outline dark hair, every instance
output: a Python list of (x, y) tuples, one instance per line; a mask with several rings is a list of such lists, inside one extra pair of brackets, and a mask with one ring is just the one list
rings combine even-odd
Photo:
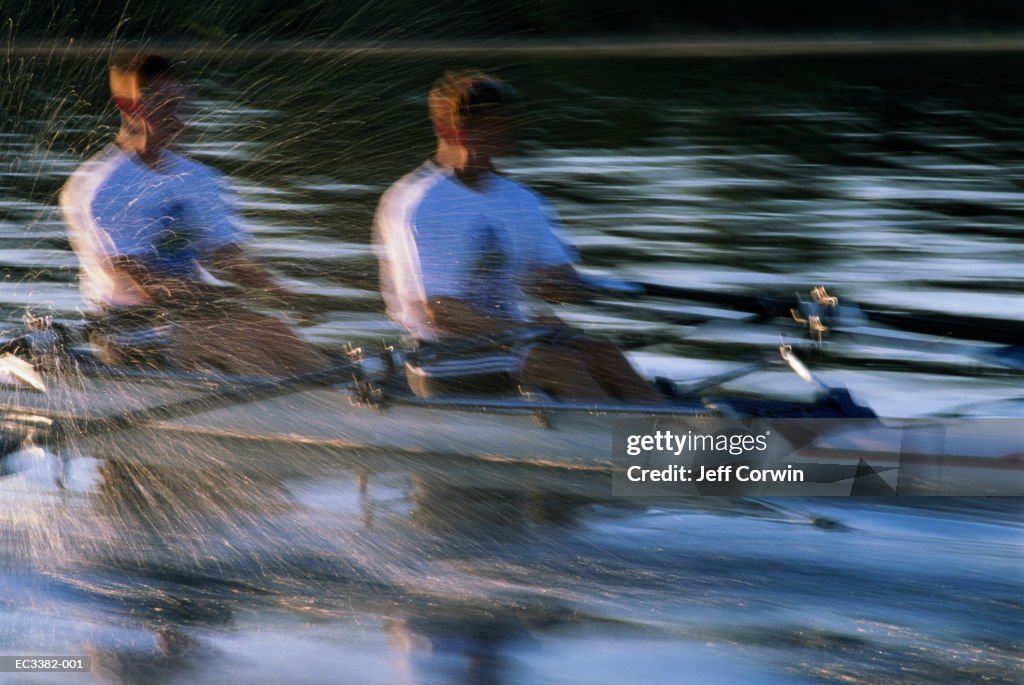
[(174, 61), (165, 56), (153, 53), (122, 52), (116, 56), (111, 63), (111, 69), (122, 71), (125, 75), (133, 74), (138, 76), (139, 86), (144, 88), (155, 80), (162, 78), (180, 79), (180, 73)]
[(431, 119), (437, 129), (461, 128), (465, 120), (478, 113), (507, 107), (516, 101), (515, 91), (506, 83), (478, 70), (448, 71), (432, 86), (429, 97), (429, 107)]

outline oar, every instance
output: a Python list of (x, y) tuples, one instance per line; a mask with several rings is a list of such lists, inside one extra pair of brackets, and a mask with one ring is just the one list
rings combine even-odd
[[(866, 344), (913, 346), (932, 352), (963, 355), (1015, 370), (1024, 370), (1024, 322), (1006, 321), (974, 316), (946, 316), (925, 312), (920, 315), (862, 308), (855, 305), (842, 304), (820, 287), (814, 288), (809, 299), (722, 292), (641, 282), (625, 282), (612, 279), (588, 277), (587, 282), (593, 289), (620, 297), (672, 299), (703, 303), (748, 313), (757, 322), (783, 317), (794, 321), (820, 340), (825, 333), (833, 330), (854, 336)], [(672, 313), (641, 306), (641, 311), (672, 323), (690, 324), (719, 319), (736, 320), (736, 314), (719, 316), (707, 311)], [(901, 328), (914, 334), (940, 336), (933, 340), (915, 339), (899, 331), (871, 328), (865, 325), (871, 321)], [(975, 344), (963, 340), (986, 342), (1004, 346), (998, 347)], [(623, 307), (600, 302), (599, 306)]]
[(825, 316), (835, 326), (855, 325), (866, 320), (916, 333), (1018, 346), (1024, 343), (1024, 322), (999, 320), (994, 318), (963, 315), (951, 316), (929, 311), (917, 312), (866, 308), (838, 303), (838, 298), (830, 297), (821, 287), (811, 290), (813, 301), (764, 295), (709, 291), (700, 289), (641, 282), (631, 282), (627, 291), (620, 289), (612, 291), (628, 294), (708, 303), (754, 313), (764, 317), (791, 316), (793, 312), (818, 316), (826, 326)]

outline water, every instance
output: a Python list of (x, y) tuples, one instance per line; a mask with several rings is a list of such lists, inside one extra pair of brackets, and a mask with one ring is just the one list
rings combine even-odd
[[(1022, 512), (1017, 500), (691, 501), (653, 505), (583, 504), (563, 523), (538, 514), (538, 507), (492, 493), (456, 497), (397, 472), (375, 476), (364, 495), (354, 474), (327, 469), (294, 480), (235, 473), (204, 460), (201, 445), (181, 445), (174, 472), (116, 468), (82, 457), (66, 491), (55, 488), (53, 455), (30, 453), (24, 472), (0, 479), (0, 642), (5, 653), (93, 654), (98, 666), (92, 676), (0, 676), (0, 682), (267, 683), (379, 682), (588, 683), (1017, 683), (1021, 674)], [(1021, 214), (1024, 210), (1020, 55), (681, 60), (519, 58), (491, 66), (522, 90), (521, 148), (504, 166), (556, 202), (571, 240), (593, 271), (678, 285), (786, 294), (820, 284), (853, 301), (1020, 320)], [(287, 316), (311, 339), (328, 345), (375, 340), (397, 333), (382, 316), (367, 237), (376, 200), (387, 185), (430, 153), (424, 93), (432, 78), (460, 60), (277, 55), (245, 58), (227, 53), (189, 57), (196, 86), (187, 152), (229, 173), (254, 236), (252, 251), (287, 277), (303, 297)], [(41, 56), (9, 60), (2, 101), (9, 114), (0, 137), (0, 307), (13, 328), (26, 305), (70, 318), (81, 308), (72, 256), (54, 204), (66, 176), (114, 132), (100, 59)], [(933, 339), (886, 350), (836, 338), (804, 353), (826, 380), (845, 384), (884, 415), (913, 416), (1020, 396), (1018, 377), (962, 354), (934, 353)], [(643, 369), (684, 379), (724, 369), (740, 356), (800, 337), (792, 329), (731, 323), (682, 327), (634, 310), (579, 307), (566, 318), (621, 341)], [(795, 392), (801, 381), (781, 371), (733, 385)], [(813, 519), (835, 519), (835, 529), (809, 525)]]

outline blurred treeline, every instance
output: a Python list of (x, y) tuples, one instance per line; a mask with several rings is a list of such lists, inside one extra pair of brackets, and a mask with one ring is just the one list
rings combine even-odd
[(590, 36), (629, 36), (716, 33), (764, 33), (963, 32), (1005, 31), (1024, 27), (1023, 0), (845, 0), (839, 3), (822, 0), (676, 0), (520, 0), (516, 3), (457, 0), (121, 0), (0, 0), (5, 39), (98, 39), (121, 38), (222, 40), (227, 39), (310, 39), (355, 40), (512, 38)]

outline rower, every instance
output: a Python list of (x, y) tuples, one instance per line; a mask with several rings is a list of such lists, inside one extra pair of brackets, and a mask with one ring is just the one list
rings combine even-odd
[(227, 196), (226, 184), (219, 172), (170, 150), (184, 127), (179, 116), (187, 91), (172, 60), (152, 53), (118, 56), (110, 70), (111, 93), (122, 120), (116, 140), (76, 170), (62, 190), (60, 202), (72, 246), (80, 261), (80, 289), (85, 300), (93, 307), (99, 321), (90, 338), (102, 360), (114, 364), (170, 364), (189, 369), (212, 369), (247, 374), (288, 375), (326, 368), (328, 362), (279, 320), (247, 310), (226, 293), (227, 287), (211, 285), (210, 273), (255, 293), (279, 298), (288, 294), (264, 268), (244, 254), (241, 245), (249, 238)]
[(532, 318), (525, 312), (528, 295), (554, 303), (585, 301), (590, 293), (573, 266), (578, 257), (557, 237), (558, 219), (550, 202), (496, 170), (495, 158), (513, 151), (514, 143), (511, 112), (514, 94), (506, 84), (479, 71), (449, 72), (433, 85), (429, 98), (430, 117), (438, 140), (435, 157), (393, 185), (383, 196), (375, 218), (374, 243), (380, 262), (382, 291), (391, 318), (405, 326), (420, 347), (410, 369), (410, 380), (418, 394), (432, 394), (450, 379), (505, 375), (521, 385), (538, 388), (554, 397), (660, 403), (665, 399), (637, 374), (615, 344), (576, 331), (554, 317)]

